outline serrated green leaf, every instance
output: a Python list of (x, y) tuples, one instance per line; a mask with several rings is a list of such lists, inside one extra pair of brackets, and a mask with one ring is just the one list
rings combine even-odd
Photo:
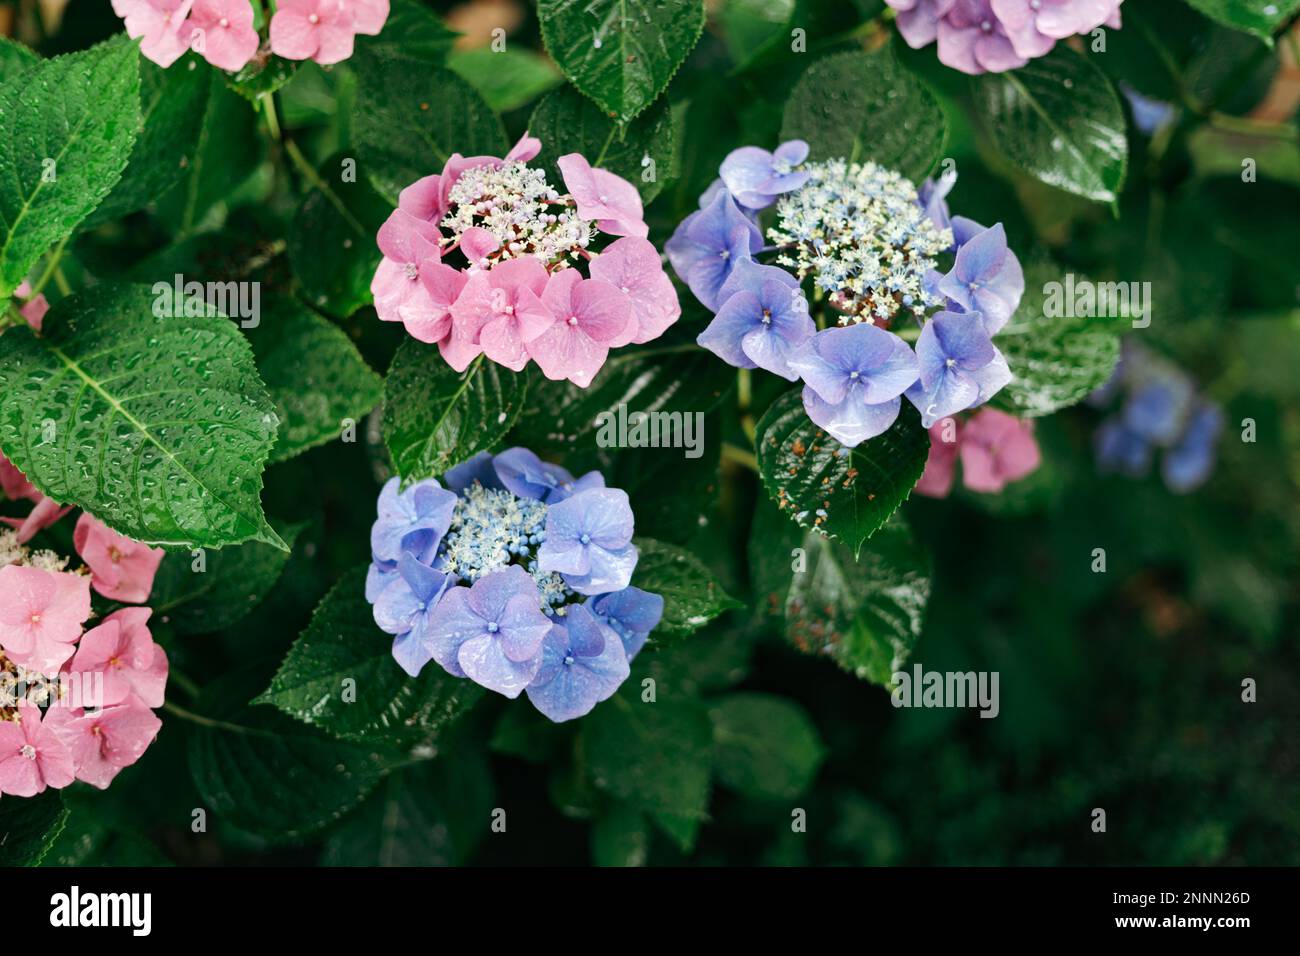
[(299, 67), (300, 61), (285, 59), (273, 54), (263, 59), (257, 56), (235, 74), (221, 73), (229, 88), (251, 103), (256, 103), (261, 96), (276, 92), (291, 80)]
[(973, 77), (974, 102), (995, 144), (1010, 161), (1026, 173), (1050, 185), (1095, 201), (1114, 202), (1124, 182), (1128, 155), (1125, 119), (1118, 96), (1106, 75), (1082, 55), (1059, 43), (1052, 51), (1016, 70)]
[(127, 165), (140, 123), (138, 47), (122, 35), (85, 51), (49, 59), (0, 85), (0, 242), (0, 299), (7, 299), (42, 254), (69, 236), (112, 190)]
[(429, 62), (383, 50), (354, 58), (360, 82), (355, 117), (355, 133), (362, 172), (391, 205), (396, 205), (400, 191), (420, 178), (439, 172), (451, 154), (504, 156), (507, 148), (505, 132), (499, 119), (470, 85), (448, 69), (430, 69)]
[(488, 47), (472, 48), (453, 52), (447, 60), (448, 67), (477, 90), (493, 110), (504, 112), (519, 108), (563, 82), (563, 77), (553, 63), (545, 56), (527, 48), (509, 46), (499, 50)]
[(444, 360), (436, 347), (407, 339), (398, 350), (386, 379), (383, 424), (384, 439), (399, 475), (410, 481), (438, 475), (482, 450), (488, 450), (505, 436), (522, 412), (526, 391), (526, 378), (479, 357), (462, 373), (456, 373)]
[(6, 37), (0, 37), (0, 83), (8, 80), (34, 66), (40, 61), (40, 57), (29, 47), (24, 44)]
[(274, 403), (280, 423), (271, 461), (282, 461), (342, 436), (345, 421), (351, 421), (354, 432), (359, 421), (382, 400), (383, 380), (371, 370), (343, 330), (290, 298), (274, 297), (263, 303), (261, 323), (248, 332), (262, 377)]
[(690, 634), (727, 610), (745, 606), (725, 591), (699, 559), (684, 549), (648, 538), (635, 538), (639, 553), (632, 584), (641, 589), (662, 595), (664, 599), (664, 615), (656, 631), (679, 635)]
[(574, 86), (597, 103), (606, 114), (624, 124), (631, 121), (658, 97), (699, 39), (704, 23), (704, 8), (700, 0), (539, 0), (538, 13), (544, 45)]
[(804, 653), (830, 656), (844, 669), (874, 683), (887, 687), (895, 670), (906, 662), (920, 635), (931, 588), (930, 558), (898, 516), (883, 526), (855, 559), (847, 547), (814, 531), (798, 529), (773, 508), (766, 505), (758, 510), (750, 538), (749, 552), (756, 602), (769, 614), (781, 619), (787, 639)]
[(825, 755), (825, 749), (816, 728), (804, 710), (793, 702), (772, 694), (746, 692), (730, 694), (711, 704), (709, 712), (713, 725), (715, 771), (720, 782), (741, 794), (779, 800), (793, 799), (804, 793), (811, 784)]
[(800, 79), (786, 104), (780, 139), (803, 139), (810, 144), (812, 160), (841, 158), (851, 162), (873, 161), (918, 182), (930, 172), (942, 155), (946, 134), (945, 119), (934, 97), (911, 72), (902, 66), (890, 48), (886, 47), (874, 53), (852, 52), (835, 54), (814, 62)]
[(41, 863), (63, 829), (68, 817), (68, 812), (58, 791), (50, 789), (32, 798), (8, 797), (0, 800), (0, 867), (35, 866)]
[(929, 449), (929, 439), (911, 402), (902, 401), (898, 419), (886, 432), (849, 450), (809, 421), (798, 390), (788, 391), (775, 401), (757, 425), (757, 455), (764, 488), (782, 511), (801, 527), (816, 527), (846, 543), (855, 554), (907, 498), (923, 472)]
[(581, 153), (595, 166), (609, 170), (637, 186), (644, 204), (654, 199), (673, 174), (675, 134), (671, 111), (666, 101), (658, 103), (624, 128), (605, 116), (592, 101), (567, 86), (547, 95), (536, 107), (529, 122), (529, 132), (542, 141), (542, 150), (535, 163), (545, 165), (550, 183), (557, 184), (564, 182), (555, 162), (560, 156), (573, 152)]
[(650, 832), (646, 816), (636, 808), (621, 801), (615, 801), (593, 821), (591, 832), (592, 864), (603, 867), (637, 867), (645, 865), (649, 848)]
[(1300, 9), (1300, 0), (1186, 0), (1190, 5), (1215, 20), (1232, 28), (1253, 34), (1272, 43), (1273, 33)]
[(255, 702), (273, 705), (286, 714), (339, 738), (356, 741), (423, 741), (433, 737), (465, 713), (482, 695), (481, 689), (470, 681), (453, 678), (436, 665), (427, 666), (418, 678), (409, 678), (392, 657), (392, 637), (379, 629), (364, 595), (366, 570), (358, 568), (342, 577), (321, 602), (305, 632), (297, 639), (268, 688)]
[(255, 367), (251, 347), (233, 322), (213, 314), (202, 300), (183, 297), (178, 306), (167, 298), (173, 312), (192, 306), (197, 316), (153, 314), (161, 296), (147, 285), (101, 285), (61, 300), (45, 319), (45, 334), (39, 338), (23, 326), (0, 334), (0, 447), (42, 492), (59, 502), (82, 507), (119, 532), (146, 543), (214, 547), (256, 540), (285, 547), (264, 517), (260, 501), (263, 467), (276, 437), (277, 417)]
[[(1130, 327), (1130, 320), (1124, 317), (1100, 318), (1071, 318), (1061, 314), (1047, 315), (1049, 299), (1059, 291), (1061, 309), (1070, 309), (1064, 303), (1066, 278), (1059, 268), (1047, 263), (1034, 263), (1026, 271), (1026, 291), (1014, 316), (998, 334), (996, 342), (1006, 358), (1014, 379), (993, 398), (991, 403), (1021, 417), (1040, 417), (1077, 403), (1108, 380), (1119, 358), (1119, 333)], [(1048, 285), (1054, 282), (1061, 287), (1049, 294)], [(1085, 277), (1075, 277), (1076, 284), (1090, 281)]]

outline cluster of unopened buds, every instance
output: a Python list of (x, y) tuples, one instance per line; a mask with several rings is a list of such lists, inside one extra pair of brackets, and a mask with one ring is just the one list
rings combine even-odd
[(1059, 40), (1083, 34), (1102, 26), (1117, 29), (1121, 26), (1120, 7), (1122, 0), (885, 0), (895, 11), (899, 32), (912, 48), (919, 49), (937, 41), (939, 61), (968, 75), (1012, 70), (1048, 53)]
[[(516, 372), (534, 360), (546, 377), (587, 387), (614, 347), (654, 340), (680, 317), (680, 304), (656, 249), (647, 239), (641, 199), (634, 185), (572, 153), (557, 159), (566, 192), (552, 187), (543, 170), (526, 165), (541, 149), (540, 141), (525, 134), (505, 158), (452, 155), (440, 173), (422, 178), (401, 192), (398, 206), (376, 237), (383, 256), (370, 288), (381, 320), (402, 322), (412, 337), (438, 346), (444, 358), (459, 373), (480, 355)], [(616, 237), (600, 247), (604, 236)]]
[[(115, 533), (87, 513), (80, 515), (72, 540), (82, 564), (72, 569), (69, 557), (29, 546), (30, 539), (69, 512), (39, 493), (9, 460), (0, 454), (0, 483), (8, 500), (34, 503), (27, 516), (2, 519), (12, 527), (0, 531), (0, 794), (31, 797), (49, 788), (62, 789), (77, 780), (105, 789), (122, 769), (138, 761), (162, 727), (153, 709), (163, 706), (168, 673), (167, 654), (151, 639), (148, 601), (163, 552)], [(92, 591), (112, 609), (89, 628), (86, 624), (98, 616), (92, 602)]]
[[(807, 162), (808, 146), (792, 140), (771, 153), (755, 146), (735, 150), (722, 162), (719, 179), (700, 197), (700, 208), (680, 224), (665, 249), (675, 270), (714, 317), (697, 342), (738, 368), (761, 368), (804, 385), (802, 400), (811, 420), (849, 448), (883, 433), (896, 421), (904, 395), (920, 411), (924, 426), (984, 403), (1012, 379), (1011, 372), (993, 340), (1017, 308), (1025, 287), (1022, 270), (1000, 223), (989, 228), (964, 217), (950, 217), (945, 198), (957, 179), (951, 172), (918, 188), (900, 174), (871, 163)], [(827, 310), (814, 321), (804, 285)], [(774, 206), (775, 218), (764, 234), (759, 215)], [(895, 329), (915, 332), (915, 351)], [(947, 272), (939, 271), (939, 258), (951, 256)], [(758, 262), (766, 254), (774, 265)]]
[[(191, 49), (219, 69), (236, 72), (264, 53), (262, 38), (257, 29), (251, 0), (112, 0), (114, 11), (123, 18), (129, 37), (141, 39), (141, 54), (166, 68)], [(389, 0), (278, 0), (269, 22), (268, 35), (269, 52), (289, 60), (313, 60), (326, 66), (351, 57), (356, 34), (378, 35), (389, 15)]]
[(539, 711), (556, 723), (584, 715), (616, 691), (629, 674), (629, 665), (663, 615), (663, 597), (629, 586), (639, 553), (632, 543), (634, 519), (625, 491), (606, 487), (602, 474), (593, 471), (575, 479), (568, 471), (516, 446), (494, 456), (483, 453), (445, 473), (443, 485), (431, 477), (402, 488), (400, 478), (391, 478), (381, 491), (371, 535), (372, 562), (365, 587), (378, 627), (394, 636), (393, 653), (398, 664), (414, 677), (432, 660), (454, 677), (465, 678), (512, 699), (524, 692)]

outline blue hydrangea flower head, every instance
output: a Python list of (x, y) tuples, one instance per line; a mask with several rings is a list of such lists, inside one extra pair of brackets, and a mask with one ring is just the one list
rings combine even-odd
[(916, 381), (918, 373), (917, 359), (906, 343), (895, 334), (870, 324), (858, 324), (820, 331), (794, 353), (789, 364), (804, 379), (803, 402), (810, 419), (843, 444), (851, 447), (882, 433), (894, 423), (900, 408), (900, 395)]
[(541, 570), (560, 572), (568, 586), (580, 594), (591, 595), (620, 590), (628, 586), (637, 560), (637, 550), (631, 543), (633, 531), (633, 517), (626, 493), (620, 489), (590, 489), (578, 493), (551, 507), (548, 513), (544, 542), (538, 552), (538, 566)]
[(1140, 478), (1149, 471), (1153, 455), (1153, 447), (1148, 440), (1126, 428), (1119, 418), (1111, 418), (1102, 424), (1094, 436), (1099, 471), (1104, 474), (1109, 473), (1121, 474), (1131, 478)]
[(378, 562), (397, 562), (405, 551), (414, 552), (422, 561), (431, 557), (447, 530), (456, 501), (456, 495), (442, 488), (435, 479), (424, 479), (401, 491), (399, 478), (393, 477), (384, 486), (378, 499), (378, 517), (372, 526), (371, 539), (372, 556)]
[(627, 587), (622, 590), (588, 599), (585, 605), (595, 616), (610, 627), (621, 639), (628, 661), (632, 660), (645, 644), (649, 635), (662, 619), (665, 601), (661, 595), (648, 592), (636, 587)]
[(801, 140), (792, 140), (782, 144), (773, 152), (754, 146), (741, 147), (729, 153), (720, 166), (720, 178), (740, 206), (755, 210), (766, 209), (781, 195), (800, 188), (809, 178), (809, 173), (796, 168), (806, 160), (809, 152), (809, 145)]
[(415, 677), (433, 656), (429, 632), (429, 617), (447, 589), (454, 583), (455, 579), (422, 563), (408, 551), (399, 561), (397, 571), (374, 603), (373, 616), (381, 630), (394, 635), (393, 656), (408, 674)]
[(447, 488), (459, 494), (465, 491), (476, 483), (488, 489), (500, 490), (504, 487), (497, 475), (493, 456), (486, 452), (480, 452), (464, 462), (453, 467), (444, 474), (444, 482)]
[(1174, 119), (1177, 111), (1172, 103), (1145, 96), (1126, 83), (1120, 82), (1120, 88), (1131, 108), (1135, 127), (1146, 136), (1151, 136)]
[(1187, 493), (1202, 485), (1209, 477), (1213, 470), (1217, 455), (1217, 446), (1225, 424), (1223, 411), (1218, 405), (1203, 401), (1194, 410), (1183, 434), (1176, 444), (1164, 454), (1161, 464), (1162, 478), (1170, 489), (1178, 493)]
[(928, 178), (918, 187), (918, 202), (937, 229), (951, 228), (951, 217), (946, 198), (956, 183), (957, 175), (955, 167), (949, 167), (938, 179)]
[(1187, 422), (1192, 409), (1194, 397), (1192, 383), (1182, 375), (1164, 375), (1158, 378), (1142, 382), (1130, 391), (1124, 403), (1121, 414), (1125, 427), (1130, 431), (1159, 446), (1168, 446), (1177, 441)]
[(534, 706), (552, 721), (561, 722), (580, 717), (590, 712), (596, 704), (613, 695), (630, 673), (628, 658), (623, 644), (611, 628), (604, 624), (584, 605), (572, 605), (561, 623), (553, 625), (542, 645), (540, 668), (526, 691)]
[(740, 368), (764, 368), (793, 382), (799, 377), (788, 365), (789, 355), (812, 336), (816, 328), (808, 312), (807, 302), (796, 279), (785, 270), (749, 261), (739, 262), (720, 290), (721, 305), (714, 318), (697, 339), (698, 344), (708, 349), (730, 364)]
[(684, 219), (665, 246), (665, 252), (678, 276), (688, 285), (695, 296), (710, 309), (717, 309), (721, 288), (738, 262), (749, 259), (762, 247), (762, 236), (757, 226), (739, 208), (728, 191), (719, 191), (708, 206)]
[(518, 446), (499, 453), (494, 460), (494, 470), (502, 486), (518, 496), (532, 498), (554, 504), (579, 491), (589, 488), (604, 488), (604, 479), (597, 471), (590, 472), (578, 479), (561, 466), (543, 461), (530, 450)]
[(980, 315), (976, 313), (940, 312), (924, 326), (916, 344), (920, 379), (904, 393), (922, 414), (922, 425), (928, 428), (940, 419), (983, 403), (1005, 385), (1011, 378), (1005, 359), (993, 344)]
[(939, 283), (939, 290), (964, 311), (981, 313), (989, 336), (994, 335), (1008, 322), (1019, 303), (1025, 288), (1023, 272), (1017, 257), (1008, 248), (1004, 227), (1000, 223), (966, 240), (958, 247), (953, 268)]

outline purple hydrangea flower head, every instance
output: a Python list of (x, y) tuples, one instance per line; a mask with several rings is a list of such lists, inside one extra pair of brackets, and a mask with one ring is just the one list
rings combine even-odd
[(599, 619), (610, 627), (621, 639), (628, 661), (632, 660), (645, 644), (651, 631), (659, 624), (663, 614), (664, 600), (661, 595), (648, 592), (635, 587), (628, 587), (623, 590), (588, 599), (585, 606)]
[(983, 318), (986, 330), (990, 336), (994, 335), (1007, 323), (1018, 306), (1025, 289), (1024, 275), (1018, 259), (1008, 247), (1004, 227), (999, 223), (960, 243), (953, 269), (939, 281), (939, 292), (968, 312), (979, 312)]
[(1094, 436), (1099, 471), (1104, 474), (1117, 473), (1136, 479), (1146, 474), (1150, 468), (1154, 448), (1147, 439), (1127, 429), (1119, 418), (1112, 418), (1103, 423)]
[(401, 558), (393, 578), (374, 602), (373, 617), (381, 630), (394, 635), (393, 656), (408, 674), (415, 677), (434, 655), (429, 633), (430, 617), (445, 592), (455, 579), (418, 561), (413, 554), (407, 552)]
[(901, 35), (911, 48), (918, 49), (934, 42), (937, 38), (938, 23), (955, 4), (957, 0), (887, 0), (888, 4), (897, 11), (896, 21)]
[(820, 331), (792, 355), (790, 366), (804, 379), (803, 402), (810, 419), (844, 445), (853, 447), (884, 432), (894, 423), (900, 408), (900, 396), (918, 379), (917, 357), (897, 335), (870, 324), (857, 324)]
[(537, 709), (554, 722), (567, 721), (587, 714), (600, 702), (612, 696), (629, 674), (629, 663), (623, 644), (613, 630), (604, 624), (583, 605), (571, 605), (563, 621), (552, 626), (542, 645), (540, 669), (527, 688), (528, 697)]
[(799, 188), (807, 181), (809, 173), (795, 169), (806, 160), (809, 153), (809, 145), (801, 140), (792, 140), (782, 144), (773, 152), (754, 146), (741, 147), (729, 153), (720, 166), (720, 178), (740, 206), (761, 211), (769, 206), (781, 195)]
[(425, 637), (429, 656), (455, 677), (467, 676), (482, 686), (512, 698), (517, 697), (536, 675), (541, 665), (542, 642), (551, 628), (551, 619), (541, 611), (535, 582), (524, 568), (514, 565), (481, 576), (470, 588), (453, 588), (447, 591), (429, 614)]
[(1217, 455), (1217, 445), (1224, 426), (1224, 414), (1218, 405), (1204, 401), (1193, 412), (1183, 434), (1176, 445), (1166, 452), (1161, 463), (1161, 474), (1167, 486), (1176, 493), (1185, 493), (1195, 489), (1206, 481), (1213, 469)]
[(989, 0), (957, 0), (937, 26), (938, 57), (945, 65), (969, 74), (988, 72), (1003, 72), (1024, 66), (1029, 58), (1019, 54), (1007, 33), (1006, 29), (994, 14)]
[(955, 167), (949, 167), (938, 179), (928, 178), (918, 187), (918, 201), (937, 229), (951, 228), (951, 218), (946, 198), (956, 183), (957, 175)]
[(399, 478), (393, 477), (384, 486), (378, 500), (378, 517), (372, 526), (371, 543), (373, 559), (382, 562), (397, 562), (404, 552), (410, 551), (423, 561), (431, 557), (448, 528), (457, 495), (442, 488), (435, 479), (425, 479), (401, 491)]
[(530, 450), (520, 447), (515, 447), (500, 453), (494, 458), (494, 468), (501, 485), (516, 495), (555, 504), (580, 491), (590, 488), (604, 488), (604, 479), (597, 471), (590, 472), (578, 479), (561, 466), (542, 461)]
[(368, 570), (365, 586), (365, 597), (369, 603), (374, 604), (387, 586), (398, 577), (397, 562), (379, 562), (373, 560)]
[(494, 457), (486, 452), (480, 452), (464, 462), (453, 467), (444, 474), (444, 482), (446, 487), (459, 494), (476, 484), (486, 488), (499, 490), (504, 488), (494, 467)]
[[(1040, 57), (1050, 51), (1058, 40), (1085, 33), (1118, 17), (1118, 10), (1121, 0), (991, 0), (990, 6), (1017, 53), (1028, 58)], [(1112, 25), (1119, 26), (1116, 18)]]
[(720, 291), (738, 261), (750, 259), (763, 245), (762, 236), (757, 226), (739, 208), (729, 192), (720, 191), (708, 206), (692, 214), (682, 221), (664, 248), (675, 271), (701, 302), (711, 309), (718, 308)]
[(1010, 380), (1011, 376), (1004, 357), (993, 344), (979, 313), (940, 312), (924, 326), (916, 344), (920, 378), (905, 394), (922, 414), (922, 424), (928, 428), (938, 420), (987, 401)]
[(568, 586), (580, 594), (591, 595), (620, 590), (628, 586), (637, 560), (637, 550), (631, 543), (633, 531), (633, 517), (626, 493), (619, 489), (600, 488), (582, 491), (549, 508), (545, 532), (545, 540), (537, 555), (540, 570), (560, 572)]
[(748, 261), (739, 262), (719, 293), (722, 304), (714, 318), (697, 339), (697, 343), (716, 354), (731, 365), (741, 368), (764, 368), (793, 382), (799, 376), (788, 364), (789, 355), (813, 335), (815, 326), (808, 312), (808, 305), (797, 280), (785, 270)]

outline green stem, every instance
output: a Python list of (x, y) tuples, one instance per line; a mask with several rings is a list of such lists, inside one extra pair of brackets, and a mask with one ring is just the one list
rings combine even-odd
[(742, 466), (758, 474), (759, 470), (758, 462), (754, 453), (729, 443), (723, 443), (721, 451), (722, 460)]
[(323, 194), (356, 232), (361, 235), (368, 235), (369, 233), (342, 201), (334, 190), (321, 176), (301, 151), (293, 139), (283, 139), (282, 145), (291, 162), (309, 184)]
[[(66, 246), (71, 237), (70, 235), (62, 240), (50, 253), (45, 268), (37, 282), (33, 284), (31, 298), (42, 292), (52, 277), (55, 277), (58, 272), (61, 260)], [(59, 287), (62, 292), (65, 280)]]
[(750, 369), (742, 368), (737, 370), (737, 403), (740, 416), (741, 427), (752, 444), (756, 439), (756, 425), (751, 411), (752, 399), (752, 381)]
[(242, 726), (200, 715), (181, 707), (170, 701), (166, 701), (161, 709), (174, 716), (192, 723), (212, 729), (224, 730), (244, 734), (252, 734), (258, 732), (251, 728)]
[(267, 91), (259, 96), (259, 101), (262, 105), (268, 128), (273, 140), (279, 143), (282, 139), (282, 134), (275, 107), (273, 93)]

